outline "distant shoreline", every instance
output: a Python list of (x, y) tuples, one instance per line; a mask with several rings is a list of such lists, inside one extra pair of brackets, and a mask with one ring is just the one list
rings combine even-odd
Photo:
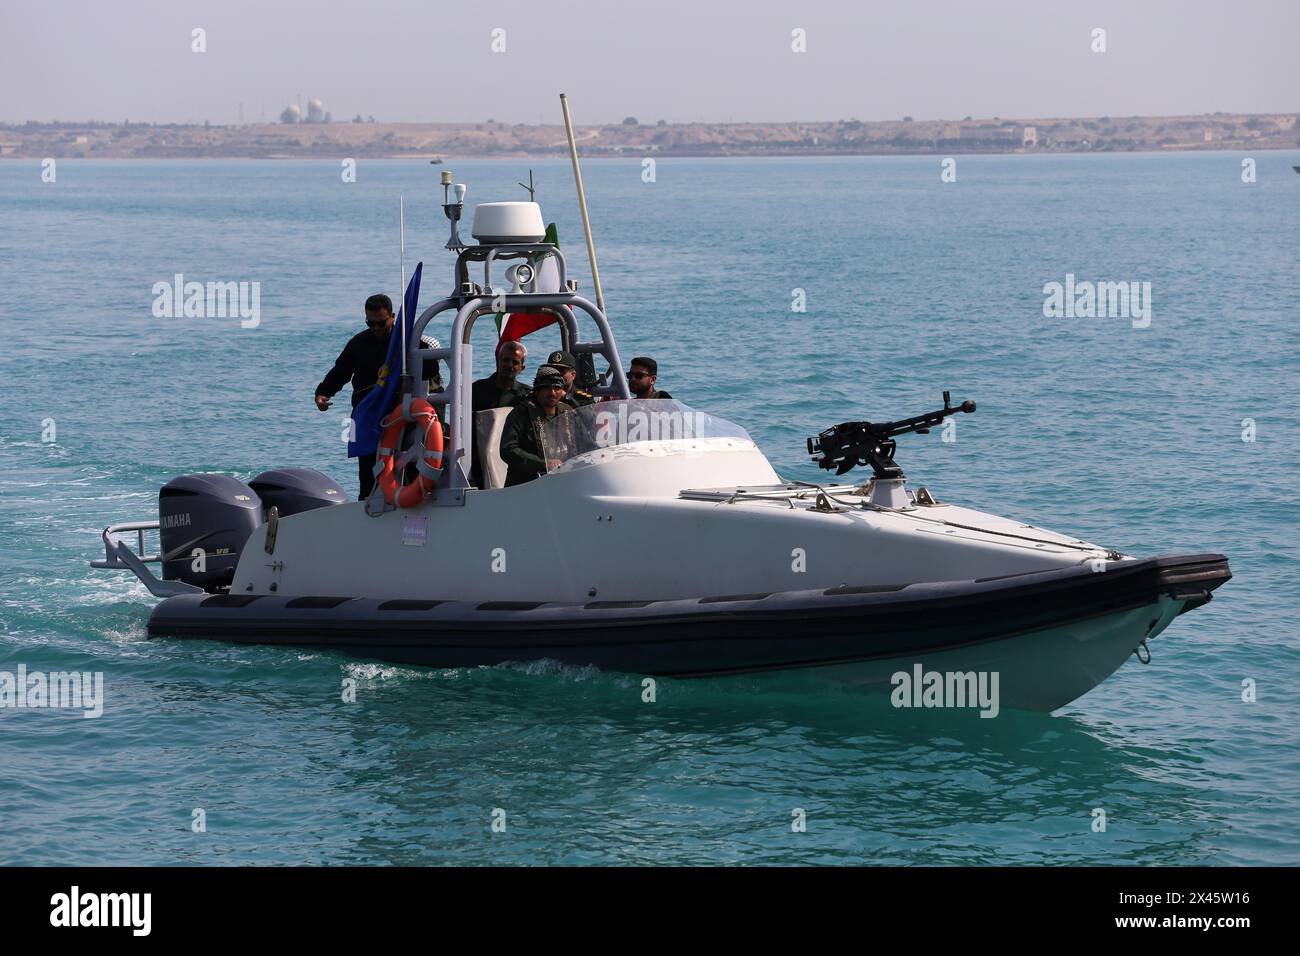
[[(630, 118), (622, 124), (578, 127), (575, 132), (582, 158), (647, 158), (804, 157), (1124, 153), (1156, 153), (1229, 150), (1300, 150), (1300, 113), (1238, 114), (1215, 113), (1196, 116), (930, 120), (692, 124), (641, 124)], [(175, 159), (517, 159), (566, 158), (568, 150), (564, 129), (555, 125), (484, 123), (390, 123), (356, 122), (253, 124), (228, 126), (96, 122), (0, 125), (0, 158)]]
[[(655, 154), (659, 159), (809, 159), (902, 158), (991, 156), (1006, 157), (1134, 156), (1240, 154), (1243, 148), (1226, 148), (1216, 144), (1214, 148), (1192, 149), (1136, 149), (1097, 151), (1091, 150), (1060, 150), (1029, 152), (1024, 150), (971, 152), (953, 151), (870, 153), (764, 153), (690, 154), (685, 153)], [(200, 161), (243, 162), (301, 162), (336, 163), (346, 157), (313, 155), (267, 157), (251, 156), (210, 155), (204, 156), (77, 156), (53, 158), (106, 162), (151, 162), (162, 163)], [(470, 162), (524, 160), (530, 161), (547, 160), (568, 165), (568, 158), (550, 154), (495, 154), (486, 155), (461, 154), (443, 157), (449, 168), (461, 160)], [(398, 155), (370, 155), (355, 157), (370, 162), (428, 161), (428, 156)], [(586, 155), (580, 151), (581, 162), (637, 162), (641, 156)], [(1300, 145), (1252, 146), (1249, 150), (1276, 152), (1293, 149), (1300, 155)], [(37, 157), (9, 155), (0, 157), (0, 164), (38, 162)]]

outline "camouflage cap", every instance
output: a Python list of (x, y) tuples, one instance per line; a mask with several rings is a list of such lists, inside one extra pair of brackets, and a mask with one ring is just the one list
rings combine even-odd
[(567, 388), (563, 373), (560, 369), (550, 365), (543, 365), (538, 368), (535, 377), (533, 387), (537, 389), (549, 387)]
[(546, 364), (565, 370), (576, 370), (576, 362), (573, 355), (566, 351), (558, 350), (551, 353), (548, 358)]

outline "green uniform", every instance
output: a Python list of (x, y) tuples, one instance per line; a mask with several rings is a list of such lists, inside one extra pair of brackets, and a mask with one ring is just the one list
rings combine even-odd
[(480, 411), (495, 408), (513, 406), (528, 398), (531, 393), (531, 388), (516, 379), (508, 390), (496, 384), (495, 375), (472, 382), (472, 407), (475, 414)]
[[(539, 431), (540, 425), (556, 416), (548, 416), (532, 399), (513, 406), (503, 426), (500, 445), (500, 455), (507, 467), (506, 488), (530, 481), (546, 473), (546, 463)], [(568, 414), (572, 409), (561, 401), (557, 406), (556, 415)]]
[(496, 384), (495, 375), (472, 382), (472, 409), (473, 413), (472, 442), (472, 462), (469, 480), (476, 487), (482, 487), (481, 460), (478, 445), (477, 415), (480, 411), (504, 407), (512, 407), (527, 401), (531, 393), (530, 387), (516, 379), (508, 389)]
[(596, 400), (595, 396), (588, 392), (575, 388), (561, 400), (575, 409), (591, 405), (596, 404)]

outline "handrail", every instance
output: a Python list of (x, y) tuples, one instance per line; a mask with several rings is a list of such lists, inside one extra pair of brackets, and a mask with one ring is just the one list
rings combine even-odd
[[(146, 562), (161, 563), (162, 555), (145, 555), (144, 533), (149, 530), (160, 530), (160, 521), (154, 520), (121, 523), (108, 526), (101, 534), (105, 549), (105, 558), (90, 561), (92, 568), (128, 570), (134, 573), (150, 592), (157, 597), (168, 597), (181, 594), (202, 593), (202, 588), (180, 581), (161, 580), (146, 567)], [(113, 535), (132, 531), (137, 532), (139, 552), (134, 551), (124, 542), (115, 540)]]
[(558, 270), (560, 291), (568, 288), (567, 263), (559, 247), (544, 243), (511, 243), (474, 246), (466, 247), (458, 256), (454, 272), (457, 290), (461, 289), (463, 282), (469, 281), (469, 263), (482, 261), (484, 268), (484, 290), (492, 287), (491, 268), (493, 262), (504, 259), (544, 257), (555, 258)]
[[(426, 358), (438, 358), (448, 363), (449, 376), (442, 393), (429, 394), (422, 378), (414, 384), (418, 396), (437, 406), (452, 406), (453, 419), (446, 456), (452, 467), (445, 467), (438, 487), (456, 490), (468, 487), (469, 460), (473, 445), (472, 370), (471, 332), (475, 321), (482, 315), (503, 312), (547, 311), (555, 313), (562, 323), (570, 352), (602, 355), (609, 363), (614, 379), (613, 384), (599, 389), (597, 393), (630, 400), (631, 394), (608, 320), (594, 303), (572, 292), (538, 293), (484, 293), (478, 295), (447, 297), (425, 309), (416, 320), (410, 340), (408, 368), (420, 368)], [(434, 349), (421, 348), (419, 344), (423, 331), (435, 316), (454, 307), (456, 311), (448, 345)], [(600, 341), (581, 342), (573, 308), (581, 309), (593, 320), (600, 335)]]
[(147, 555), (145, 549), (145, 532), (151, 530), (160, 530), (160, 523), (157, 519), (145, 521), (126, 522), (110, 525), (104, 529), (101, 536), (105, 546), (106, 558), (91, 562), (93, 567), (129, 569), (128, 565), (121, 563), (117, 556), (118, 552), (112, 537), (114, 535), (133, 531), (137, 532), (137, 545), (136, 556), (140, 561), (148, 563), (157, 563), (162, 561), (161, 554)]

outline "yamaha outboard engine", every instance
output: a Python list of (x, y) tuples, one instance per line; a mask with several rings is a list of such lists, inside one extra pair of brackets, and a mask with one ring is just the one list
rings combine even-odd
[(180, 580), (212, 592), (228, 588), (233, 578), (240, 551), (253, 531), (262, 523), (262, 504), (256, 492), (235, 478), (218, 474), (195, 474), (174, 478), (159, 491), (159, 529), (163, 580)]
[(248, 483), (261, 499), (264, 517), (269, 517), (270, 507), (276, 507), (280, 518), (322, 507), (345, 503), (349, 497), (342, 487), (321, 472), (310, 469), (277, 469), (264, 472)]

